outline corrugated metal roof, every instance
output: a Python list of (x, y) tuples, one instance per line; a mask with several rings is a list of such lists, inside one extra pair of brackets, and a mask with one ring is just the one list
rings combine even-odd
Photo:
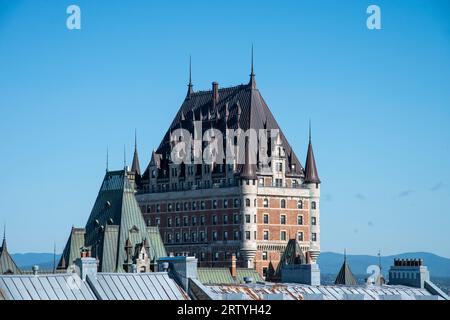
[(313, 296), (317, 299), (319, 297), (324, 300), (343, 300), (357, 298), (362, 298), (365, 300), (381, 300), (385, 296), (397, 295), (403, 299), (410, 300), (414, 300), (433, 297), (433, 295), (425, 289), (400, 286), (391, 286), (387, 285), (379, 286), (312, 286), (300, 284), (285, 283), (281, 284), (272, 283), (258, 284), (228, 284), (212, 285), (205, 283), (208, 293), (219, 299), (224, 299), (229, 293), (241, 293), (245, 295), (244, 299), (258, 300), (266, 298), (268, 294), (283, 294), (283, 298), (287, 300), (301, 300), (308, 299)]
[(95, 296), (91, 289), (85, 282), (81, 280), (77, 274), (66, 274), (38, 275), (10, 275), (0, 276), (0, 291), (5, 300), (94, 300)]
[(105, 300), (184, 300), (189, 299), (184, 292), (165, 272), (154, 272), (152, 273), (99, 273), (96, 278), (88, 276), (87, 281), (90, 284), (98, 299)]

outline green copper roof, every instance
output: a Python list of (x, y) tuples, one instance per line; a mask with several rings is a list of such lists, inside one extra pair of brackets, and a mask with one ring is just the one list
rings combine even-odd
[(149, 258), (157, 260), (162, 257), (167, 257), (167, 253), (162, 240), (158, 227), (147, 227), (147, 232), (148, 238), (147, 238), (149, 242), (151, 250), (151, 257)]
[(65, 269), (72, 265), (75, 260), (80, 257), (80, 248), (84, 246), (84, 242), (85, 230), (84, 228), (76, 228), (72, 227), (70, 235), (62, 255), (58, 264), (58, 269)]
[(201, 283), (206, 284), (236, 284), (245, 283), (244, 278), (247, 277), (252, 278), (254, 282), (259, 281), (263, 281), (262, 277), (259, 274), (255, 269), (241, 268), (236, 268), (237, 277), (233, 278), (231, 275), (230, 268), (225, 267), (221, 268), (198, 268), (198, 279)]
[(232, 284), (236, 283), (235, 279), (232, 277), (229, 268), (198, 268), (197, 273), (198, 271), (198, 278), (201, 283), (206, 284)]
[(252, 278), (254, 282), (260, 281), (264, 281), (261, 276), (255, 269), (241, 268), (237, 268), (237, 279), (239, 283), (245, 283), (244, 279), (245, 277)]
[(128, 175), (124, 170), (107, 172), (105, 176), (96, 200), (86, 225), (83, 239), (74, 246), (73, 231), (70, 237), (63, 256), (67, 258), (71, 262), (80, 255), (79, 251), (81, 246), (90, 247), (93, 257), (99, 258), (99, 271), (104, 272), (124, 272), (124, 264), (127, 259), (127, 254), (124, 246), (129, 238), (132, 248), (141, 243), (147, 238), (150, 246), (150, 260), (167, 255), (163, 245), (158, 229), (147, 227), (135, 197), (135, 191), (133, 186), (128, 179)]

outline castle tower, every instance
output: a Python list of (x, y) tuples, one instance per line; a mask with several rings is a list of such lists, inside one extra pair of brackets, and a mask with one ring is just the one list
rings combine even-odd
[(310, 240), (311, 242), (309, 252), (309, 256), (311, 260), (311, 263), (316, 263), (317, 258), (320, 253), (320, 184), (321, 182), (319, 178), (315, 161), (312, 144), (311, 137), (311, 123), (309, 126), (309, 142), (306, 161), (305, 168), (305, 177), (304, 182), (307, 187), (310, 191), (310, 201), (309, 210), (311, 222), (311, 235)]

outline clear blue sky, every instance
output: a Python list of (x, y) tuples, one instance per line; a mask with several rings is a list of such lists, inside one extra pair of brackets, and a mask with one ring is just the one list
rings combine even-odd
[[(105, 169), (105, 149), (110, 146), (110, 167), (121, 170), (124, 143), (131, 163), (134, 131), (137, 127), (141, 167), (146, 167), (150, 156), (182, 102), (187, 89), (189, 53), (193, 58), (194, 89), (209, 89), (215, 79), (222, 87), (248, 82), (251, 43), (255, 44), (255, 70), (258, 86), (303, 164), (307, 145), (308, 118), (313, 121), (313, 141), (319, 174), (323, 182), (321, 214), (322, 251), (331, 251), (375, 254), (380, 248), (383, 254), (423, 250), (450, 257), (450, 18), (450, 3), (446, 1), (239, 1), (89, 1), (85, 0), (21, 1), (0, 0), (0, 223), (6, 222), (9, 247), (12, 252), (51, 252), (56, 240), (58, 252), (62, 250), (72, 225), (84, 226), (96, 197)], [(382, 31), (369, 31), (366, 27), (366, 9), (369, 4), (379, 4), (382, 14)], [(80, 5), (82, 14), (82, 30), (69, 31), (66, 27), (66, 7), (71, 4)]]

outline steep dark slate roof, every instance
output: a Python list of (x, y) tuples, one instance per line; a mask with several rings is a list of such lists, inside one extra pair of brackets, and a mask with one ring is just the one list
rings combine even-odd
[(99, 270), (103, 272), (123, 272), (123, 265), (126, 259), (125, 243), (129, 242), (133, 248), (146, 239), (150, 244), (150, 261), (166, 255), (159, 232), (146, 226), (134, 194), (134, 189), (125, 170), (107, 172), (88, 220), (84, 229), (73, 229), (59, 264), (59, 268), (67, 268), (80, 254), (80, 246), (90, 247), (94, 257), (98, 257), (100, 261)]
[(308, 147), (306, 163), (305, 168), (305, 183), (320, 183), (320, 180), (317, 171), (314, 155), (311, 141), (310, 139)]
[(6, 239), (4, 237), (3, 239), (2, 245), (0, 248), (0, 274), (21, 274), (21, 272), (12, 258), (7, 249)]
[(351, 271), (346, 259), (344, 259), (344, 262), (336, 278), (335, 283), (335, 284), (344, 285), (356, 285), (357, 283), (356, 279), (352, 272)]
[(306, 259), (303, 252), (300, 247), (299, 242), (295, 239), (290, 239), (287, 244), (285, 249), (281, 256), (280, 261), (273, 275), (270, 275), (275, 279), (281, 279), (281, 270), (283, 265), (292, 264), (298, 264), (305, 263)]
[[(172, 131), (182, 128), (188, 130), (192, 135), (193, 129), (193, 120), (202, 121), (203, 133), (212, 127), (221, 130), (223, 134), (226, 128), (248, 130), (250, 127), (256, 130), (263, 129), (276, 129), (280, 130), (282, 143), (289, 161), (287, 168), (289, 174), (301, 176), (304, 174), (302, 166), (283, 133), (256, 86), (255, 78), (253, 72), (249, 83), (231, 87), (221, 88), (218, 89), (218, 100), (213, 102), (213, 90), (193, 92), (189, 92), (167, 131), (164, 136), (156, 152), (162, 159), (154, 159), (159, 156), (152, 155), (150, 164), (155, 163), (164, 167), (169, 163), (164, 161), (170, 153), (170, 135)], [(295, 165), (295, 172), (290, 172), (292, 165)], [(148, 167), (143, 177), (148, 177)]]
[(135, 134), (135, 145), (133, 159), (132, 163), (131, 172), (135, 173), (138, 176), (142, 175), (141, 174), (139, 159), (138, 155), (137, 146), (137, 139)]

